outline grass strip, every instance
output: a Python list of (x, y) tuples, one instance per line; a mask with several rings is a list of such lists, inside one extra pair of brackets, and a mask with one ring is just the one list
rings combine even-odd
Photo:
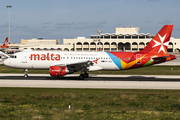
[[(138, 90), (104, 89), (75, 89), (37, 88), (0, 88), (0, 120), (13, 119), (46, 119), (59, 120), (64, 119), (83, 120), (87, 120), (98, 119), (96, 120), (105, 119), (114, 120), (125, 119), (142, 120), (163, 119), (167, 119), (174, 120), (180, 118), (180, 90)], [(68, 108), (69, 103), (71, 104), (71, 109)]]

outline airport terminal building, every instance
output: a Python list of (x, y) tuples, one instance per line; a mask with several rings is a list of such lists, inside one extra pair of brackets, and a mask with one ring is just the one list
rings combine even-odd
[[(98, 50), (105, 51), (138, 51), (143, 49), (151, 40), (154, 36), (155, 35), (150, 35), (149, 33), (145, 34), (143, 33), (139, 33), (139, 28), (135, 27), (117, 27), (119, 28), (115, 28), (115, 33), (109, 34), (111, 33), (100, 33), (96, 35), (91, 35), (90, 38), (80, 37), (79, 37), (72, 39), (63, 39), (63, 44), (58, 44), (60, 43), (58, 39), (44, 39), (40, 38), (36, 39), (22, 39), (21, 41), (21, 45), (18, 47), (21, 49), (25, 49), (44, 50), (50, 50), (69, 51), (100, 51)], [(180, 38), (176, 39), (175, 38), (171, 38), (168, 48), (168, 52), (179, 52), (180, 46)]]

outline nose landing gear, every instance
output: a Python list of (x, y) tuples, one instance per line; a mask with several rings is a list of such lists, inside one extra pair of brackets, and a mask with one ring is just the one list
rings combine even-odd
[(24, 77), (27, 78), (28, 76), (28, 69), (25, 69), (25, 72)]

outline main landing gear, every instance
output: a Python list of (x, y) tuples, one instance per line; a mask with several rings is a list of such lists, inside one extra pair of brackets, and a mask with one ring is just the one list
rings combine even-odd
[(84, 73), (83, 75), (82, 72), (79, 76), (80, 81), (81, 80), (84, 80), (84, 78), (88, 78), (89, 76), (89, 74), (85, 72)]
[(24, 77), (27, 78), (28, 76), (28, 69), (25, 69), (25, 72)]

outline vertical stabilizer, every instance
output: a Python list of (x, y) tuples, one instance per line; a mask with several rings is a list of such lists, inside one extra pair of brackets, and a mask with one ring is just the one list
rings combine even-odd
[(167, 49), (169, 44), (169, 42), (171, 35), (173, 27), (173, 25), (164, 25), (163, 27), (155, 36), (150, 42), (144, 49), (139, 52), (142, 53), (146, 53), (161, 54), (165, 54), (167, 53)]
[(4, 42), (3, 46), (7, 46), (8, 44), (8, 38), (7, 36)]

